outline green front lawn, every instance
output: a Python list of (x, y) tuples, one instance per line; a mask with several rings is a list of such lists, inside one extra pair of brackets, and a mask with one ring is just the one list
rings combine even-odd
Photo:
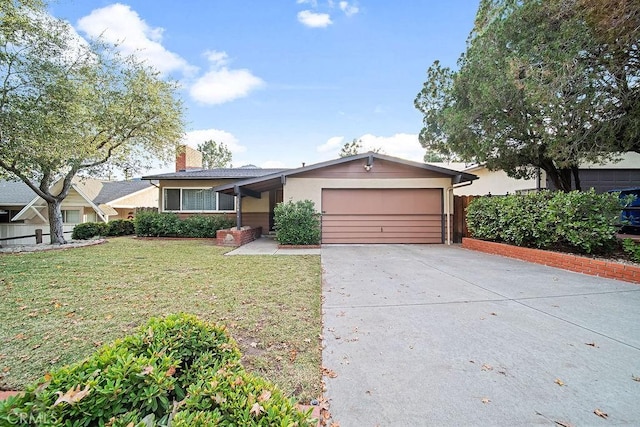
[(275, 382), (283, 391), (303, 401), (320, 395), (321, 272), (319, 256), (222, 256), (230, 249), (213, 246), (209, 240), (140, 240), (132, 238), (115, 238), (102, 245), (73, 249), (0, 256), (0, 389), (20, 389), (51, 369), (86, 358), (97, 346), (129, 333), (152, 317), (184, 312), (195, 314), (201, 319), (226, 325), (240, 346), (247, 369)]

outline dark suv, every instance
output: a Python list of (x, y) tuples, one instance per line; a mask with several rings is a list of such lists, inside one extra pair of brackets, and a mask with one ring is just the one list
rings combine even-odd
[(624, 198), (628, 196), (636, 196), (633, 200), (625, 206), (621, 213), (620, 219), (622, 227), (621, 231), (623, 232), (635, 234), (640, 234), (640, 187), (635, 187), (631, 188), (610, 190), (609, 193), (619, 192), (620, 198)]

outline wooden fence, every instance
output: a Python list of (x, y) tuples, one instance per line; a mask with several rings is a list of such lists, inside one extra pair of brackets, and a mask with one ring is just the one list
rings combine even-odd
[[(11, 245), (22, 245), (37, 244), (39, 238), (42, 243), (42, 236), (49, 236), (49, 233), (42, 233), (42, 229), (48, 230), (48, 224), (0, 224), (0, 245), (4, 246)], [(63, 225), (64, 234), (71, 234), (75, 225)], [(48, 239), (44, 239), (44, 243), (48, 243)]]
[(463, 237), (470, 237), (467, 227), (466, 218), (466, 208), (473, 199), (480, 196), (454, 196), (454, 204), (453, 227), (453, 243), (461, 243)]

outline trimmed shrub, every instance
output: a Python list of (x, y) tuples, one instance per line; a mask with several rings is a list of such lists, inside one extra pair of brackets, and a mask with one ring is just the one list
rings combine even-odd
[(92, 425), (125, 426), (182, 426), (233, 425), (254, 426), (288, 425), (311, 426), (310, 412), (304, 413), (298, 411), (293, 400), (285, 397), (273, 384), (246, 372), (240, 363), (241, 354), (234, 340), (230, 338), (224, 327), (207, 324), (190, 315), (170, 315), (163, 319), (154, 318), (136, 333), (102, 347), (94, 355), (83, 361), (54, 371), (28, 387), (24, 393), (0, 402), (0, 425), (88, 426)]
[(624, 239), (622, 242), (622, 247), (624, 252), (628, 254), (632, 261), (640, 263), (640, 244), (636, 243), (633, 239)]
[(84, 223), (78, 224), (73, 228), (72, 235), (72, 239), (77, 240), (87, 240), (97, 236), (106, 236), (108, 232), (108, 227), (106, 223), (96, 222), (92, 222), (88, 223)]
[(574, 191), (568, 193), (547, 191), (522, 195), (494, 196), (474, 199), (467, 208), (467, 225), (474, 238), (496, 241), (527, 247), (550, 248), (559, 246), (584, 253), (605, 252), (614, 248), (616, 243), (615, 235), (617, 231), (616, 222), (620, 214), (622, 206), (617, 194), (596, 194), (594, 190), (584, 192)]
[(217, 230), (229, 228), (235, 225), (235, 221), (225, 216), (203, 216), (195, 215), (182, 220), (181, 229), (181, 235), (185, 237), (204, 238), (215, 238)]
[(122, 219), (112, 220), (107, 223), (107, 236), (116, 236), (133, 235), (135, 232), (135, 228), (133, 222), (134, 221)]
[(226, 216), (219, 215), (209, 216), (194, 215), (182, 220), (174, 213), (139, 212), (134, 219), (135, 235), (143, 237), (183, 237), (206, 238), (215, 238), (217, 231), (221, 229), (230, 228), (235, 225), (235, 221)]
[(274, 217), (276, 233), (276, 238), (280, 244), (287, 245), (316, 245), (320, 243), (321, 232), (320, 223), (320, 214), (315, 209), (314, 203), (308, 200), (293, 202), (291, 201), (280, 203), (274, 208)]

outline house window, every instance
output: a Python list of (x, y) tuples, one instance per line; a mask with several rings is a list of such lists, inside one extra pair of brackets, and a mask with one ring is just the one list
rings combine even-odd
[(62, 213), (63, 223), (70, 223), (74, 224), (79, 223), (81, 222), (80, 217), (80, 210), (62, 210)]
[(231, 211), (235, 210), (235, 197), (232, 195), (228, 195), (214, 192), (208, 188), (203, 189), (195, 188), (171, 189), (165, 187), (163, 195), (163, 211), (170, 211), (197, 212), (208, 212)]
[(85, 222), (97, 222), (97, 216), (96, 212), (90, 212), (86, 214), (85, 215)]

